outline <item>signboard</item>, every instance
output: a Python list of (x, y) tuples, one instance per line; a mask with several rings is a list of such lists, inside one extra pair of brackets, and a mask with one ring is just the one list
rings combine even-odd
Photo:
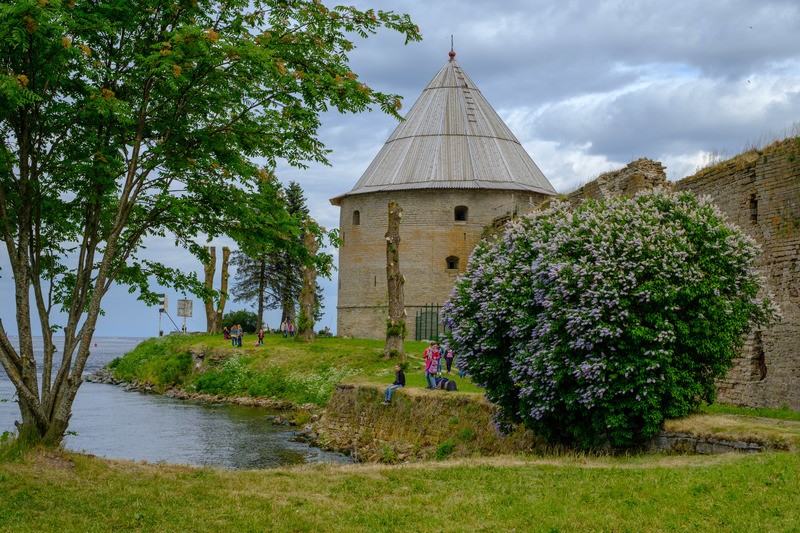
[(168, 308), (168, 302), (167, 295), (165, 294), (160, 294), (158, 295), (162, 300), (160, 304), (160, 308), (159, 311), (162, 312), (166, 312)]
[(179, 299), (177, 302), (177, 317), (192, 317), (193, 307), (193, 301), (186, 299)]

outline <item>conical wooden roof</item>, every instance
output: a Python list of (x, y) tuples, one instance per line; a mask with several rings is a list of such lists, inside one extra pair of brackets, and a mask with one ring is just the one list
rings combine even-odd
[(379, 191), (446, 188), (455, 189), (491, 189), (532, 191), (547, 194), (556, 194), (555, 190), (503, 121), (454, 59), (455, 54), (451, 52), (451, 58), (433, 78), (351, 191), (330, 200), (335, 205), (339, 205), (343, 197)]

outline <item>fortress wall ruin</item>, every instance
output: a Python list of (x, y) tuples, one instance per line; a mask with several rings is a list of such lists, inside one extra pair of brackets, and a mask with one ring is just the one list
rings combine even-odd
[[(748, 152), (710, 167), (670, 185), (677, 191), (686, 190), (711, 197), (731, 222), (735, 223), (760, 244), (763, 252), (758, 265), (767, 282), (767, 289), (771, 292), (782, 311), (781, 323), (750, 335), (726, 378), (718, 383), (719, 399), (724, 402), (744, 406), (800, 409), (800, 263), (800, 137), (778, 142), (762, 150)], [(575, 191), (566, 195), (566, 201), (576, 204), (586, 198), (600, 198), (623, 194), (634, 194), (638, 191), (667, 184), (663, 165), (647, 159), (639, 159), (623, 169), (606, 173)]]

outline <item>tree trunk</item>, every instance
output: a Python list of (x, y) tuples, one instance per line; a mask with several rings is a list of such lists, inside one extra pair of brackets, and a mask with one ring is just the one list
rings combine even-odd
[(397, 357), (404, 358), (404, 340), (406, 333), (404, 302), (404, 279), (400, 271), (399, 256), (400, 230), (400, 220), (402, 216), (402, 209), (397, 202), (389, 202), (388, 207), (388, 230), (385, 236), (386, 240), (388, 303), (388, 313), (386, 335), (386, 343), (384, 351), (384, 357)]
[(260, 258), (259, 273), (258, 305), (257, 314), (257, 329), (256, 333), (263, 328), (264, 298), (264, 294), (266, 290), (266, 269), (267, 265), (266, 258), (266, 254), (262, 253)]
[[(204, 264), (204, 272), (205, 276), (204, 280), (206, 288), (210, 291), (213, 290), (213, 281), (216, 270), (216, 248), (213, 246), (209, 247), (207, 246), (203, 248), (210, 253), (210, 258), (208, 262)], [(213, 297), (209, 295), (204, 302), (207, 322), (207, 333), (211, 334), (216, 333), (216, 313), (214, 306)]]
[[(316, 296), (315, 292), (317, 275), (316, 268), (312, 263), (302, 266), (302, 285), (300, 297), (300, 319), (298, 322), (298, 331), (297, 335), (299, 339), (308, 342), (312, 342), (315, 338), (314, 325), (314, 311), (316, 300)], [(307, 230), (305, 236), (305, 245), (308, 251), (309, 257), (313, 259), (316, 255), (319, 246), (314, 233)]]
[(226, 303), (228, 286), (229, 272), (229, 262), (230, 250), (228, 246), (223, 246), (222, 251), (221, 281), (219, 305), (216, 312), (215, 323), (213, 334), (222, 330), (222, 319)]

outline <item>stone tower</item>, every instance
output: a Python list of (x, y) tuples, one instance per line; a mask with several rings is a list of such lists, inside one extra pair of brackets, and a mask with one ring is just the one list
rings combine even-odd
[(396, 128), (360, 179), (350, 191), (331, 199), (331, 203), (340, 207), (340, 228), (342, 243), (339, 253), (338, 317), (337, 326), (339, 336), (381, 339), (385, 337), (387, 310), (386, 250), (387, 206), (390, 201), (397, 201), (404, 210), (400, 231), (400, 267), (405, 280), (405, 304), (409, 339), (415, 339), (415, 315), (426, 305), (441, 305), (449, 296), (457, 276), (464, 271), (470, 254), (482, 236), (485, 227), (498, 217), (526, 211), (557, 193), (522, 146), (455, 60), (455, 53), (451, 51), (449, 60), (426, 87), (401, 124)]

